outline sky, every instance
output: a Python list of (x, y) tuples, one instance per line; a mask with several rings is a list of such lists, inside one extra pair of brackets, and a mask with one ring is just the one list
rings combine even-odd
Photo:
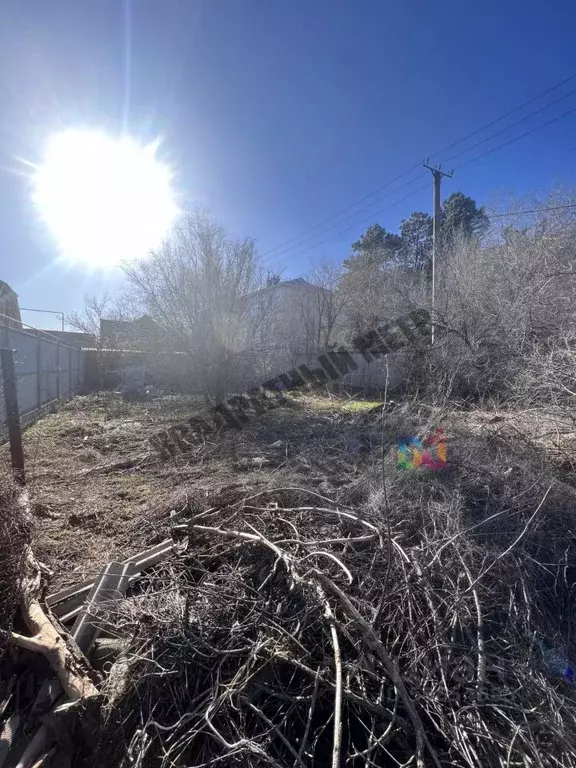
[[(19, 295), (20, 305), (67, 312), (82, 308), (84, 294), (121, 287), (121, 272), (103, 272), (59, 262), (57, 246), (32, 205), (28, 163), (38, 162), (46, 139), (52, 132), (71, 127), (99, 128), (117, 135), (123, 128), (143, 143), (162, 135), (161, 156), (174, 167), (179, 200), (207, 207), (234, 237), (253, 236), (269, 267), (288, 277), (304, 276), (318, 260), (339, 262), (348, 255), (351, 243), (374, 221), (393, 231), (412, 210), (431, 211), (431, 175), (423, 169), (413, 171), (418, 181), (398, 191), (409, 175), (306, 235), (306, 231), (349, 206), (439, 150), (576, 72), (576, 5), (574, 1), (486, 0), (482, 3), (370, 0), (47, 0), (0, 0), (0, 275)], [(505, 197), (576, 182), (576, 111), (519, 141), (459, 169), (458, 164), (576, 106), (576, 79), (508, 120), (517, 120), (551, 100), (568, 94), (562, 101), (455, 161), (455, 177), (444, 182), (443, 195), (459, 190), (488, 205)], [(59, 328), (59, 317), (25, 312), (24, 321), (42, 328)], [(470, 140), (468, 145), (507, 125), (503, 122)], [(437, 163), (467, 146), (462, 145), (433, 159)]]

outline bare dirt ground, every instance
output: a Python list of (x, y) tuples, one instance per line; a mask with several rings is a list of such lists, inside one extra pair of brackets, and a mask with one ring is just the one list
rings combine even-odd
[(378, 403), (304, 395), (253, 420), (240, 431), (230, 430), (192, 435), (187, 451), (167, 461), (161, 459), (149, 440), (159, 431), (202, 411), (203, 403), (196, 397), (160, 397), (146, 402), (128, 403), (112, 392), (76, 398), (37, 422), (23, 434), (27, 471), (36, 522), (36, 555), (54, 570), (50, 590), (74, 584), (96, 573), (107, 561), (125, 558), (162, 540), (170, 533), (170, 512), (222, 504), (227, 494), (258, 491), (265, 488), (306, 487), (337, 500), (341, 489), (349, 499), (355, 485), (366, 486), (366, 465), (380, 462), (382, 451), (393, 452), (396, 438), (403, 433), (424, 433), (442, 424), (448, 435), (448, 463), (453, 442), (475, 435), (484, 442), (494, 440), (505, 462), (507, 443), (514, 453), (519, 443), (531, 446), (570, 479), (576, 454), (576, 428), (569, 412), (476, 410), (459, 412), (389, 403), (382, 421)]
[[(78, 397), (36, 423), (23, 433), (26, 467), (36, 521), (35, 552), (54, 572), (50, 590), (70, 585), (91, 576), (111, 559), (123, 559), (167, 537), (170, 511), (197, 506), (206, 507), (206, 499), (216, 500), (231, 489), (271, 487), (300, 484), (328, 493), (352, 481), (367, 447), (363, 432), (353, 429), (362, 411), (378, 404), (373, 402), (348, 403), (306, 397), (264, 415), (240, 431), (226, 430), (208, 435), (194, 435), (187, 453), (163, 462), (149, 440), (159, 431), (202, 411), (202, 401), (188, 397), (165, 397), (146, 402), (128, 403), (110, 392), (92, 396)], [(7, 446), (1, 447), (8, 463)]]

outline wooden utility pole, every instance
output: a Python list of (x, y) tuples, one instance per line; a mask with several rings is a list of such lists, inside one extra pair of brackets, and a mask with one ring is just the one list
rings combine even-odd
[(431, 280), (431, 344), (434, 345), (435, 329), (435, 277), (436, 261), (439, 250), (439, 240), (441, 224), (441, 183), (442, 177), (452, 178), (454, 171), (446, 172), (442, 171), (440, 165), (436, 166), (430, 166), (426, 160), (423, 164), (433, 174), (433, 240)]
[(3, 388), (5, 412), (9, 435), (10, 448), (13, 471), (16, 482), (25, 485), (24, 458), (23, 452), (16, 380), (14, 361), (14, 350), (3, 347), (0, 351), (0, 362), (2, 370)]

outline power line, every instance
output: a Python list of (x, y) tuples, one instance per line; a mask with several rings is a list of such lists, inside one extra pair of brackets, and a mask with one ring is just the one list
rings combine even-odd
[[(367, 222), (385, 211), (411, 197), (429, 186), (424, 184), (406, 195), (381, 209), (372, 213), (367, 217), (355, 222), (334, 234), (311, 246), (307, 246), (293, 255), (296, 257), (308, 253), (311, 247), (315, 249), (341, 235), (348, 231), (354, 227)], [(533, 133), (575, 112), (576, 112), (576, 106), (555, 117), (528, 130), (523, 133), (484, 152), (471, 159), (460, 164), (457, 168), (460, 168), (472, 163)], [(394, 194), (401, 189), (417, 181), (417, 177), (397, 188), (389, 194)], [(372, 262), (368, 262), (357, 268), (360, 270), (371, 266)], [(526, 119), (533, 116), (543, 110), (540, 109), (525, 118)], [(344, 221), (355, 218), (360, 211), (352, 216), (348, 217)], [(497, 215), (491, 218), (498, 218), (503, 215)], [(546, 106), (550, 106), (558, 101), (557, 100)], [(516, 125), (524, 120), (516, 122)], [(345, 223), (342, 221), (337, 224)]]
[(417, 163), (412, 166), (401, 173), (388, 182), (346, 207), (340, 210), (313, 226), (273, 248), (265, 252), (262, 256), (266, 256), (281, 249), (292, 250), (284, 247), (303, 238), (307, 240), (307, 234), (320, 228), (342, 214), (347, 212), (361, 203), (376, 195), (386, 188), (415, 170), (420, 168), (420, 163)]
[[(325, 233), (330, 231), (355, 218), (360, 214), (387, 198), (406, 188), (413, 184), (421, 178), (422, 174), (419, 175), (401, 185), (364, 208), (356, 212), (351, 214), (343, 219), (332, 224), (323, 231), (312, 237), (312, 240), (318, 236), (322, 237)], [(279, 257), (292, 250), (303, 245), (303, 243), (299, 243), (280, 251), (275, 255)], [(392, 206), (387, 206), (383, 209), (381, 209), (370, 214), (369, 219)], [(306, 248), (314, 247), (315, 248), (327, 241), (323, 239), (321, 242), (314, 245), (308, 244)], [(420, 190), (415, 190), (414, 192), (407, 196), (408, 197)], [(354, 226), (352, 223), (351, 227), (346, 228), (346, 231)], [(418, 164), (418, 168), (421, 168), (421, 164)], [(309, 239), (308, 237), (303, 239), (305, 240)], [(363, 223), (361, 221), (355, 223)], [(402, 200), (406, 199), (405, 196)], [(337, 236), (340, 233), (336, 233)], [(396, 203), (391, 204), (395, 205)]]
[(576, 208), (576, 203), (563, 205), (547, 207), (542, 207), (517, 211), (498, 214), (488, 214), (489, 218), (492, 219), (516, 216), (527, 214), (532, 214), (537, 213), (571, 209)]
[[(376, 189), (349, 205), (295, 236), (266, 251), (262, 256), (266, 256), (281, 250), (280, 256), (301, 244), (296, 241), (307, 240), (310, 233), (323, 228), (328, 223), (374, 196), (414, 171), (420, 168), (420, 161)], [(482, 126), (448, 145), (442, 149), (433, 153), (428, 157), (435, 157), (448, 151), (510, 116), (529, 106), (536, 101), (551, 93), (576, 78), (575, 73), (536, 95)], [(565, 96), (545, 106), (492, 136), (492, 138), (507, 129), (515, 126), (535, 115), (566, 97)], [(416, 177), (399, 188), (392, 191), (385, 196), (391, 195), (415, 182)], [(361, 213), (362, 209), (344, 220), (335, 223), (331, 228), (339, 225)], [(457, 157), (484, 142), (482, 141), (467, 150), (463, 150)], [(371, 206), (363, 206), (364, 210)], [(370, 205), (377, 204), (378, 200)]]
[[(561, 210), (576, 209), (576, 203), (558, 206), (542, 207), (498, 214), (487, 214), (490, 220), (494, 219), (546, 212), (551, 212)], [(354, 269), (354, 275), (359, 272), (374, 265), (381, 263), (381, 257), (375, 257), (374, 259), (368, 260), (365, 263)], [(332, 285), (339, 282), (340, 278), (335, 279), (327, 282), (326, 285)], [(428, 187), (427, 183), (416, 192)], [(401, 202), (411, 195), (407, 195), (404, 199), (396, 202)]]
[(513, 114), (530, 105), (536, 101), (561, 87), (566, 84), (576, 79), (576, 73), (575, 73), (535, 96), (510, 110), (504, 114), (498, 117), (481, 127), (468, 134), (464, 137), (459, 139), (443, 149), (433, 153), (428, 157), (431, 158), (448, 151), (458, 145), (507, 118)]
[[(460, 164), (456, 168), (461, 168), (516, 142), (529, 135), (543, 128), (544, 128), (565, 117), (576, 112), (576, 106), (561, 114), (528, 130), (523, 133), (484, 152)], [(356, 222), (342, 230), (312, 246), (307, 246), (302, 250), (293, 255), (295, 258), (306, 253), (312, 248), (316, 248), (325, 243), (344, 233), (355, 226), (362, 224), (370, 220), (392, 207), (414, 195), (427, 187), (427, 183), (387, 206), (372, 213), (367, 217)], [(413, 179), (410, 183), (414, 183), (417, 179)], [(409, 184), (404, 184), (399, 189), (408, 185)]]
[[(552, 106), (575, 94), (576, 90), (572, 90), (560, 97), (548, 103), (517, 121), (492, 134), (466, 149), (444, 161), (449, 162), (472, 150), (488, 141), (517, 126), (527, 120), (537, 115)], [(480, 159), (485, 154), (489, 154), (522, 138), (530, 133), (540, 129), (573, 112), (575, 109), (571, 109), (566, 112), (541, 125), (537, 126), (521, 135), (501, 144), (485, 153), (480, 155), (475, 159)], [(389, 197), (394, 194), (416, 182), (422, 176), (418, 176), (401, 185), (384, 196), (384, 198)], [(357, 211), (324, 230), (327, 232), (342, 224), (356, 217), (362, 211)], [(388, 207), (372, 213), (369, 218), (382, 212), (392, 206), (386, 206)], [(279, 256), (293, 249), (289, 248), (284, 251), (280, 251), (277, 255)], [(315, 248), (327, 241), (324, 240), (313, 246)], [(457, 167), (461, 167), (474, 160), (469, 160)], [(366, 210), (380, 201), (376, 201), (363, 210)], [(364, 219), (356, 224), (361, 223), (367, 219)]]
[(536, 116), (550, 107), (562, 101), (572, 95), (576, 94), (576, 90), (572, 90), (556, 99), (548, 103), (517, 121), (488, 136), (469, 147), (444, 160), (443, 163), (448, 163), (468, 152), (471, 151), (494, 138), (519, 125), (532, 117)]
[[(298, 251), (292, 256), (295, 258), (308, 253), (311, 248), (317, 248), (324, 244), (333, 240), (356, 226), (360, 225), (369, 221), (373, 221), (374, 217), (379, 215), (387, 210), (408, 199), (423, 190), (428, 188), (428, 183), (425, 183), (397, 200), (382, 208), (372, 213), (363, 219), (354, 222), (343, 229), (331, 235), (312, 246), (305, 246), (302, 251)], [(417, 179), (412, 180), (416, 181)]]
[(460, 164), (455, 168), (462, 168), (478, 160), (495, 152), (500, 149), (510, 145), (535, 132), (550, 125), (567, 116), (576, 112), (576, 106), (575, 106), (561, 114), (528, 130), (523, 133), (484, 152)]

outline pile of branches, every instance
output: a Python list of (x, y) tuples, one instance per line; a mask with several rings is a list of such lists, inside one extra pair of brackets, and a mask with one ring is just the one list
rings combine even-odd
[(141, 587), (140, 593), (116, 605), (111, 616), (121, 635), (131, 634), (129, 647), (112, 669), (105, 691), (104, 716), (94, 763), (100, 766), (332, 766), (576, 766), (576, 699), (567, 658), (574, 652), (570, 631), (576, 564), (573, 534), (574, 491), (520, 463), (486, 484), (487, 472), (464, 460), (444, 473), (408, 473), (383, 485), (378, 461), (368, 472), (362, 504), (357, 489), (336, 501), (304, 488), (278, 488), (235, 499), (191, 516), (174, 530), (183, 538), (183, 553), (177, 563)]

